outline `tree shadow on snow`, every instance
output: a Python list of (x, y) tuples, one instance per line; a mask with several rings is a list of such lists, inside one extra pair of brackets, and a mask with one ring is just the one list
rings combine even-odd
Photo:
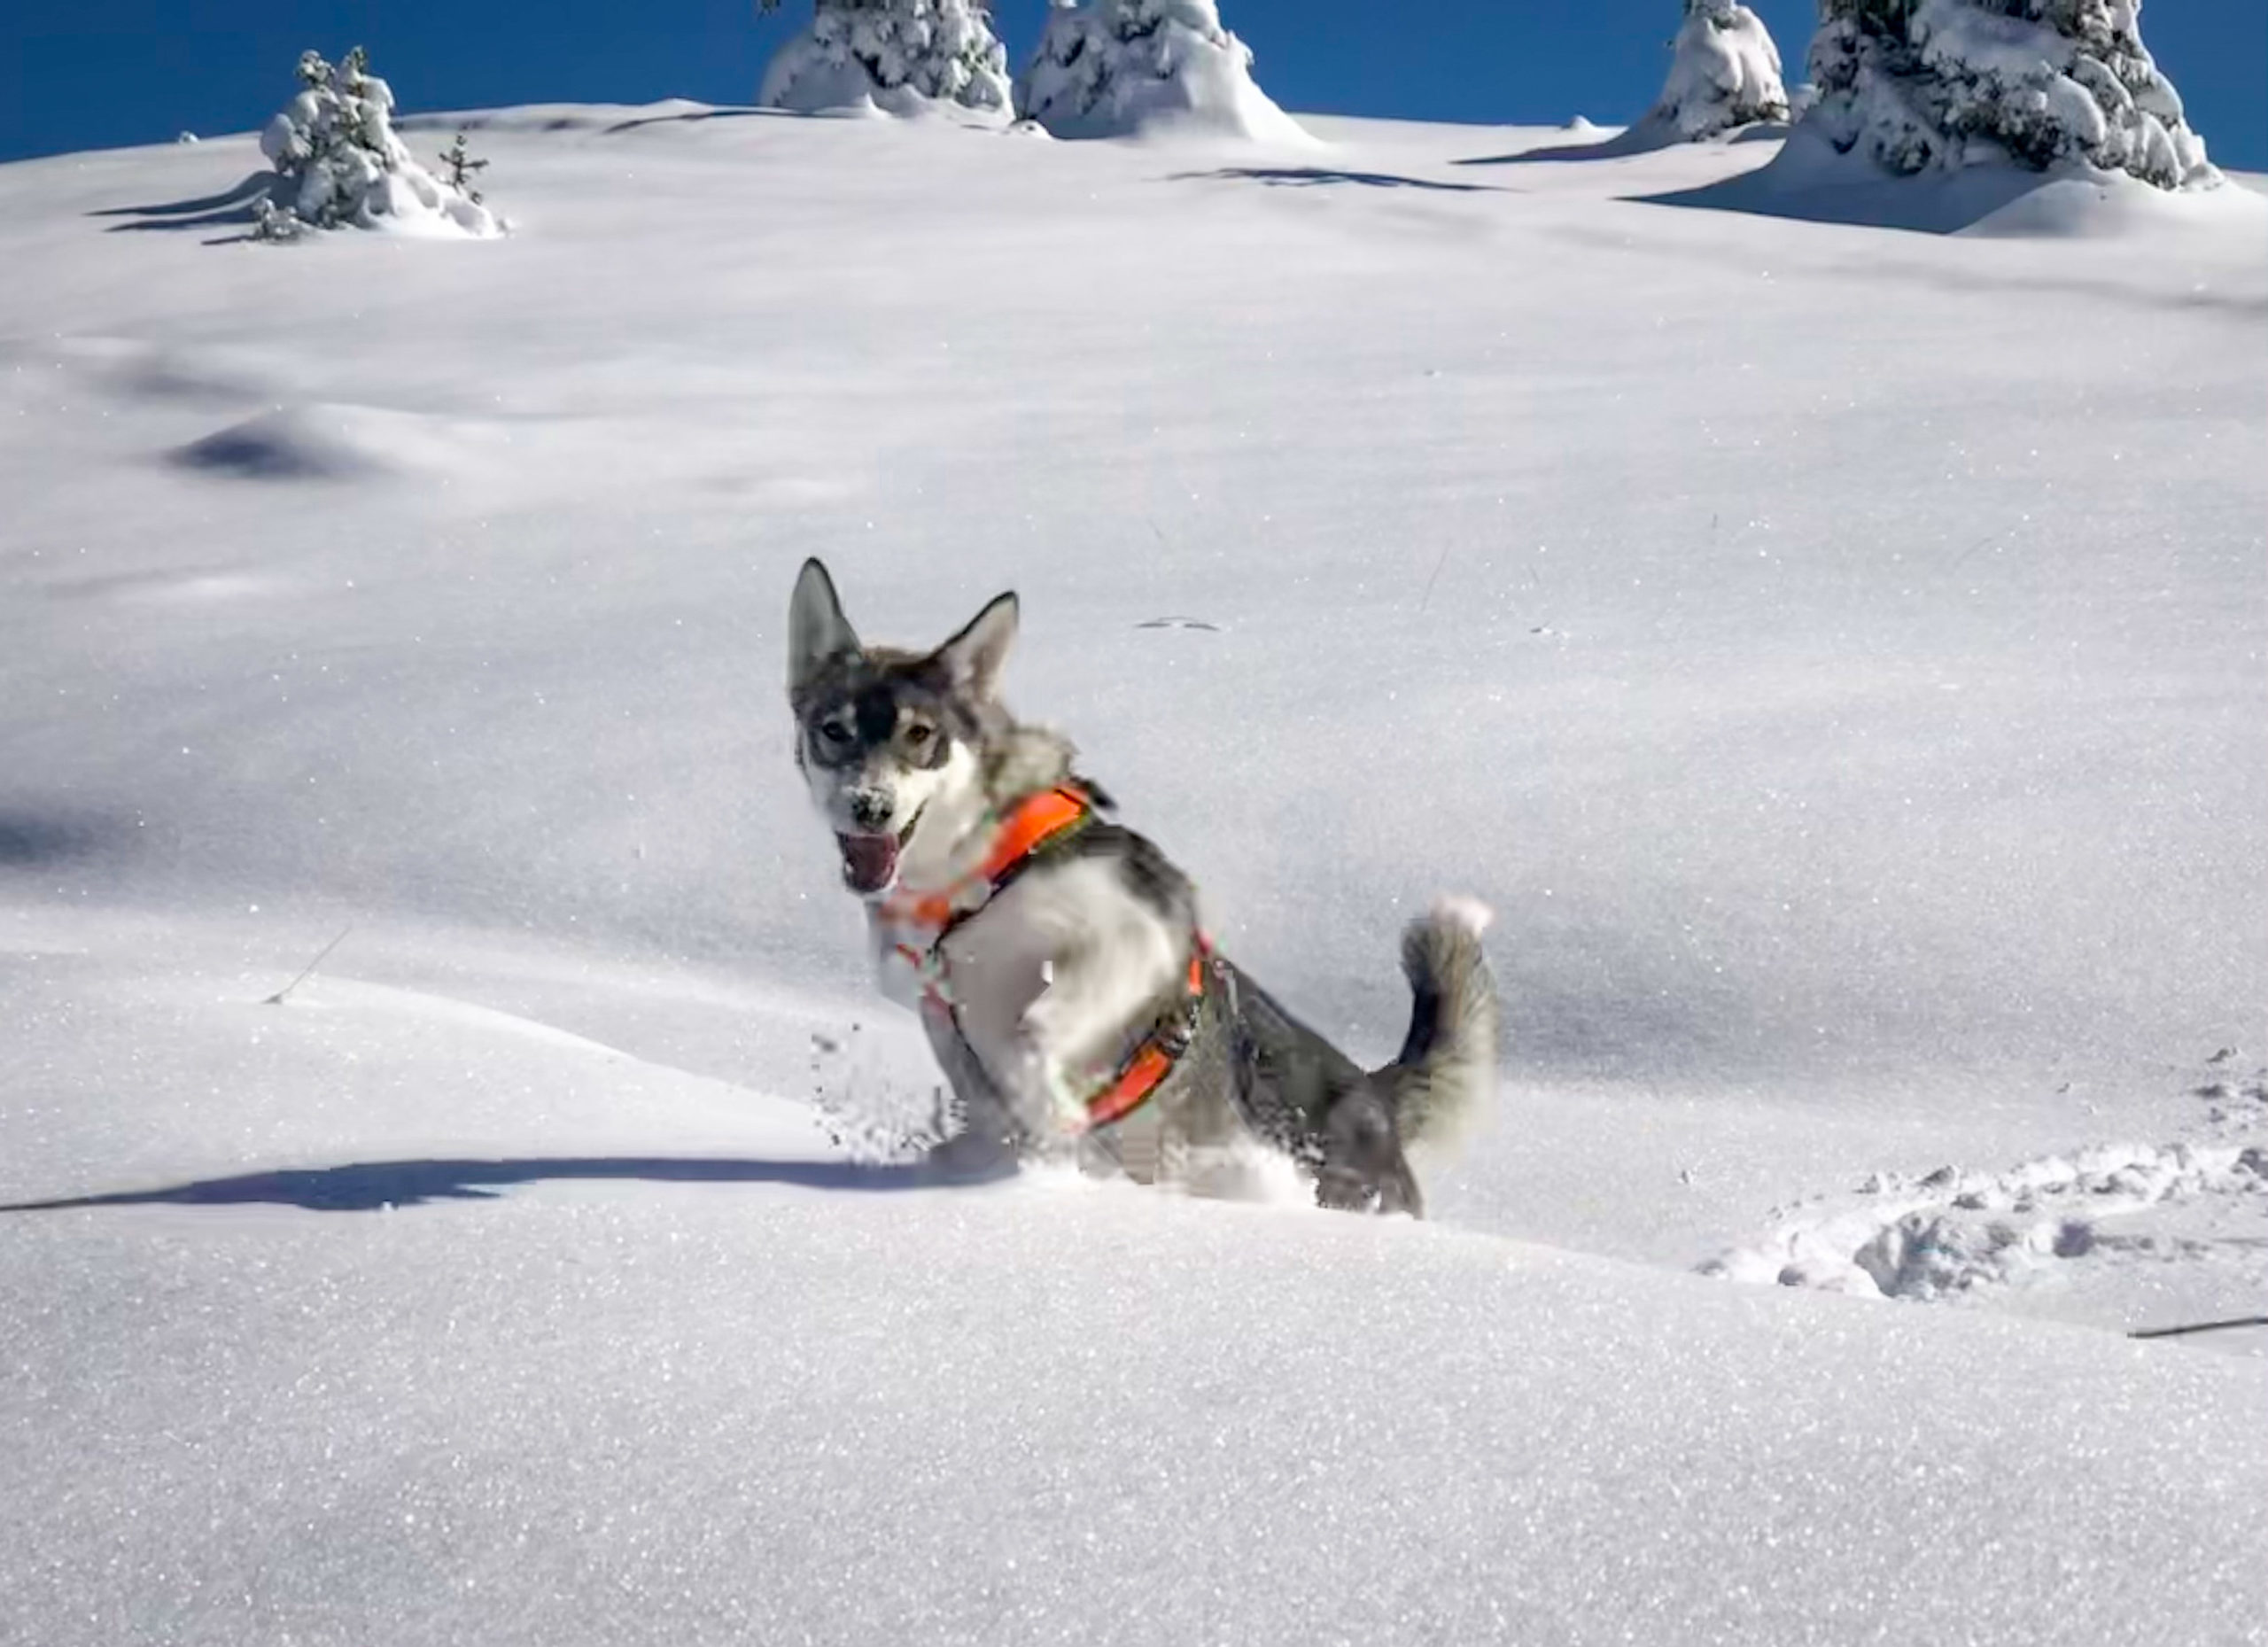
[[(1503, 154), (1456, 159), (1451, 164), (1466, 167), (1515, 165), (1544, 162), (1579, 162), (1627, 158), (1686, 145), (1692, 141), (1664, 122), (1643, 120), (1619, 132), (1595, 141), (1546, 145)], [(1739, 128), (1731, 135), (1702, 141), (1723, 145), (1782, 141), (1788, 135), (1789, 126), (1760, 121)]]
[(252, 172), (230, 189), (221, 193), (191, 199), (98, 209), (87, 214), (93, 217), (123, 217), (136, 220), (111, 225), (105, 232), (180, 231), (214, 227), (242, 227), (253, 221), (253, 203), (268, 191), (276, 175), (269, 171)]
[(352, 1163), (328, 1168), (273, 1170), (153, 1188), (0, 1205), (0, 1213), (143, 1205), (216, 1207), (268, 1204), (322, 1212), (367, 1212), (450, 1200), (497, 1199), (509, 1185), (557, 1180), (712, 1184), (771, 1184), (833, 1191), (882, 1192), (938, 1187), (992, 1180), (975, 1175), (949, 1177), (920, 1165), (862, 1165), (847, 1161), (645, 1157), (590, 1157), (501, 1160), (414, 1160)]
[(1444, 182), (1390, 174), (1353, 171), (1323, 167), (1241, 167), (1170, 174), (1169, 181), (1207, 180), (1246, 180), (1270, 186), (1306, 187), (1348, 183), (1374, 188), (1405, 188), (1450, 192), (1510, 191), (1495, 185)]
[(714, 120), (751, 118), (791, 119), (809, 118), (799, 112), (765, 108), (736, 106), (704, 108), (663, 115), (642, 116), (619, 121), (603, 128), (602, 135), (611, 136), (656, 125), (703, 122)]
[(1696, 188), (1630, 198), (1634, 203), (1726, 212), (1833, 225), (1892, 229), (1933, 235), (1950, 235), (1970, 229), (2040, 189), (2044, 178), (2008, 168), (1981, 168), (1947, 179), (1899, 179), (1790, 188), (1767, 167)]
[(1962, 233), (2035, 235), (2086, 232), (2132, 195), (2073, 175), (2038, 171), (2010, 164), (1968, 167), (1954, 172), (1893, 176), (1860, 154), (1837, 152), (1828, 141), (1798, 127), (1767, 165), (1703, 185), (1628, 198), (1636, 203), (1939, 236)]

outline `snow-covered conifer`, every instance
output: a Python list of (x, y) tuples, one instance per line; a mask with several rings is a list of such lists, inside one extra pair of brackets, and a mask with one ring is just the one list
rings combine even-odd
[(1306, 143), (1308, 136), (1262, 92), (1251, 78), (1252, 51), (1222, 25), (1216, 0), (1054, 0), (1037, 52), (1017, 82), (1017, 112), (1060, 137), (1124, 136), (1157, 123), (1179, 123), (1263, 141)]
[[(366, 53), (358, 45), (334, 66), (312, 50), (303, 53), (298, 69), (303, 89), (271, 121), (261, 136), (261, 149), (277, 173), (268, 197), (273, 208), (314, 227), (443, 227), (481, 237), (499, 232), (496, 220), (478, 201), (438, 181), (415, 159), (392, 128), (392, 95), (385, 82), (369, 73)], [(262, 222), (262, 238), (284, 238), (271, 224)]]
[(1804, 121), (1845, 151), (1859, 151), (1897, 175), (2004, 159), (2037, 170), (2072, 162), (2126, 173), (2166, 190), (2218, 183), (2173, 87), (2158, 70), (2139, 35), (2140, 0), (1821, 0), (1821, 19), (1810, 50), (1810, 68), (1821, 97)]
[(1661, 94), (1647, 120), (1671, 129), (1685, 140), (1701, 140), (1757, 121), (1786, 121), (1790, 113), (1778, 51), (1764, 24), (1753, 11), (1735, 0), (1685, 0), (1685, 18), (1673, 45), (1674, 59)]
[[(894, 113), (911, 113), (927, 103), (951, 105), (1006, 119), (1011, 100), (1006, 59), (983, 0), (815, 0), (813, 21), (773, 55), (757, 98), (761, 106), (804, 111), (855, 106), (868, 103)], [(763, 10), (772, 10), (777, 0), (759, 0)]]

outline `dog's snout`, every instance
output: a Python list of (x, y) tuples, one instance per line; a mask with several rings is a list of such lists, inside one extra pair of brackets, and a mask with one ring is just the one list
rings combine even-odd
[(853, 792), (849, 798), (849, 809), (853, 821), (862, 829), (878, 830), (889, 820), (894, 809), (890, 796), (882, 790), (865, 789)]

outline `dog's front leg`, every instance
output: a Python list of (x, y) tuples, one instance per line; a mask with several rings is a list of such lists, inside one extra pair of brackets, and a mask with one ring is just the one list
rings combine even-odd
[(1020, 1124), (1049, 1153), (1073, 1154), (1087, 1123), (1085, 1099), (1134, 1030), (1156, 1017), (1159, 999), (1174, 976), (1174, 956), (1161, 932), (1138, 926), (1105, 942), (1087, 942), (1061, 950), (1046, 966), (1045, 987), (1022, 1012), (1002, 1084)]
[(1021, 1036), (1003, 1062), (1001, 1092), (1023, 1154), (1045, 1161), (1066, 1160), (1075, 1154), (1084, 1114), (1055, 1059), (1029, 1036)]
[(1019, 1153), (1019, 1129), (996, 1084), (961, 1033), (950, 1011), (933, 1002), (925, 1004), (921, 1015), (933, 1053), (960, 1109), (959, 1128), (930, 1147), (927, 1158), (930, 1165), (952, 1175), (985, 1174), (1013, 1169)]

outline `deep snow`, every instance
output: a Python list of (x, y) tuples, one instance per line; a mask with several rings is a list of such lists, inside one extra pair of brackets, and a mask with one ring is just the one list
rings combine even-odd
[[(1046, 143), (947, 124), (817, 120), (678, 105), (472, 116), (508, 239), (236, 245), (249, 136), (0, 167), (0, 1202), (130, 1199), (0, 1216), (0, 1634), (10, 1642), (928, 1640), (2260, 1641), (2268, 1382), (2243, 1333), (2140, 1345), (2116, 1330), (2256, 1309), (2268, 1200), (2243, 1154), (2268, 1137), (2264, 692), (2267, 237), (2235, 203), (2169, 216), (2037, 194), (1989, 235), (1935, 236), (1658, 205), (1762, 163), (1771, 144), (1698, 144), (1625, 160), (1491, 166), (1556, 134), (1313, 120), (1328, 150)], [(856, 917), (788, 768), (779, 655), (794, 567), (820, 552), (867, 635), (935, 641), (1008, 585), (1026, 601), (1012, 701), (1071, 730), (1131, 817), (1198, 874), (1223, 944), (1351, 1051), (1389, 1053), (1406, 1006), (1392, 957), (1402, 913), (1443, 890), (1487, 898), (1509, 1029), (1499, 1123), (1434, 1181), (1432, 1226), (1193, 1202), (1050, 1177), (950, 1192), (848, 1162), (813, 1108), (920, 1103), (927, 1058), (862, 977)], [(1929, 1254), (1994, 1254), (1993, 1219), (2056, 1220), (2036, 1258), (1917, 1304), (1728, 1284), (1694, 1267), (1804, 1249), (1798, 1278), (1832, 1287), (1908, 1214), (1948, 1220)], [(342, 928), (347, 938), (282, 1006), (262, 1004)], [(421, 153), (457, 126), (403, 122)]]

